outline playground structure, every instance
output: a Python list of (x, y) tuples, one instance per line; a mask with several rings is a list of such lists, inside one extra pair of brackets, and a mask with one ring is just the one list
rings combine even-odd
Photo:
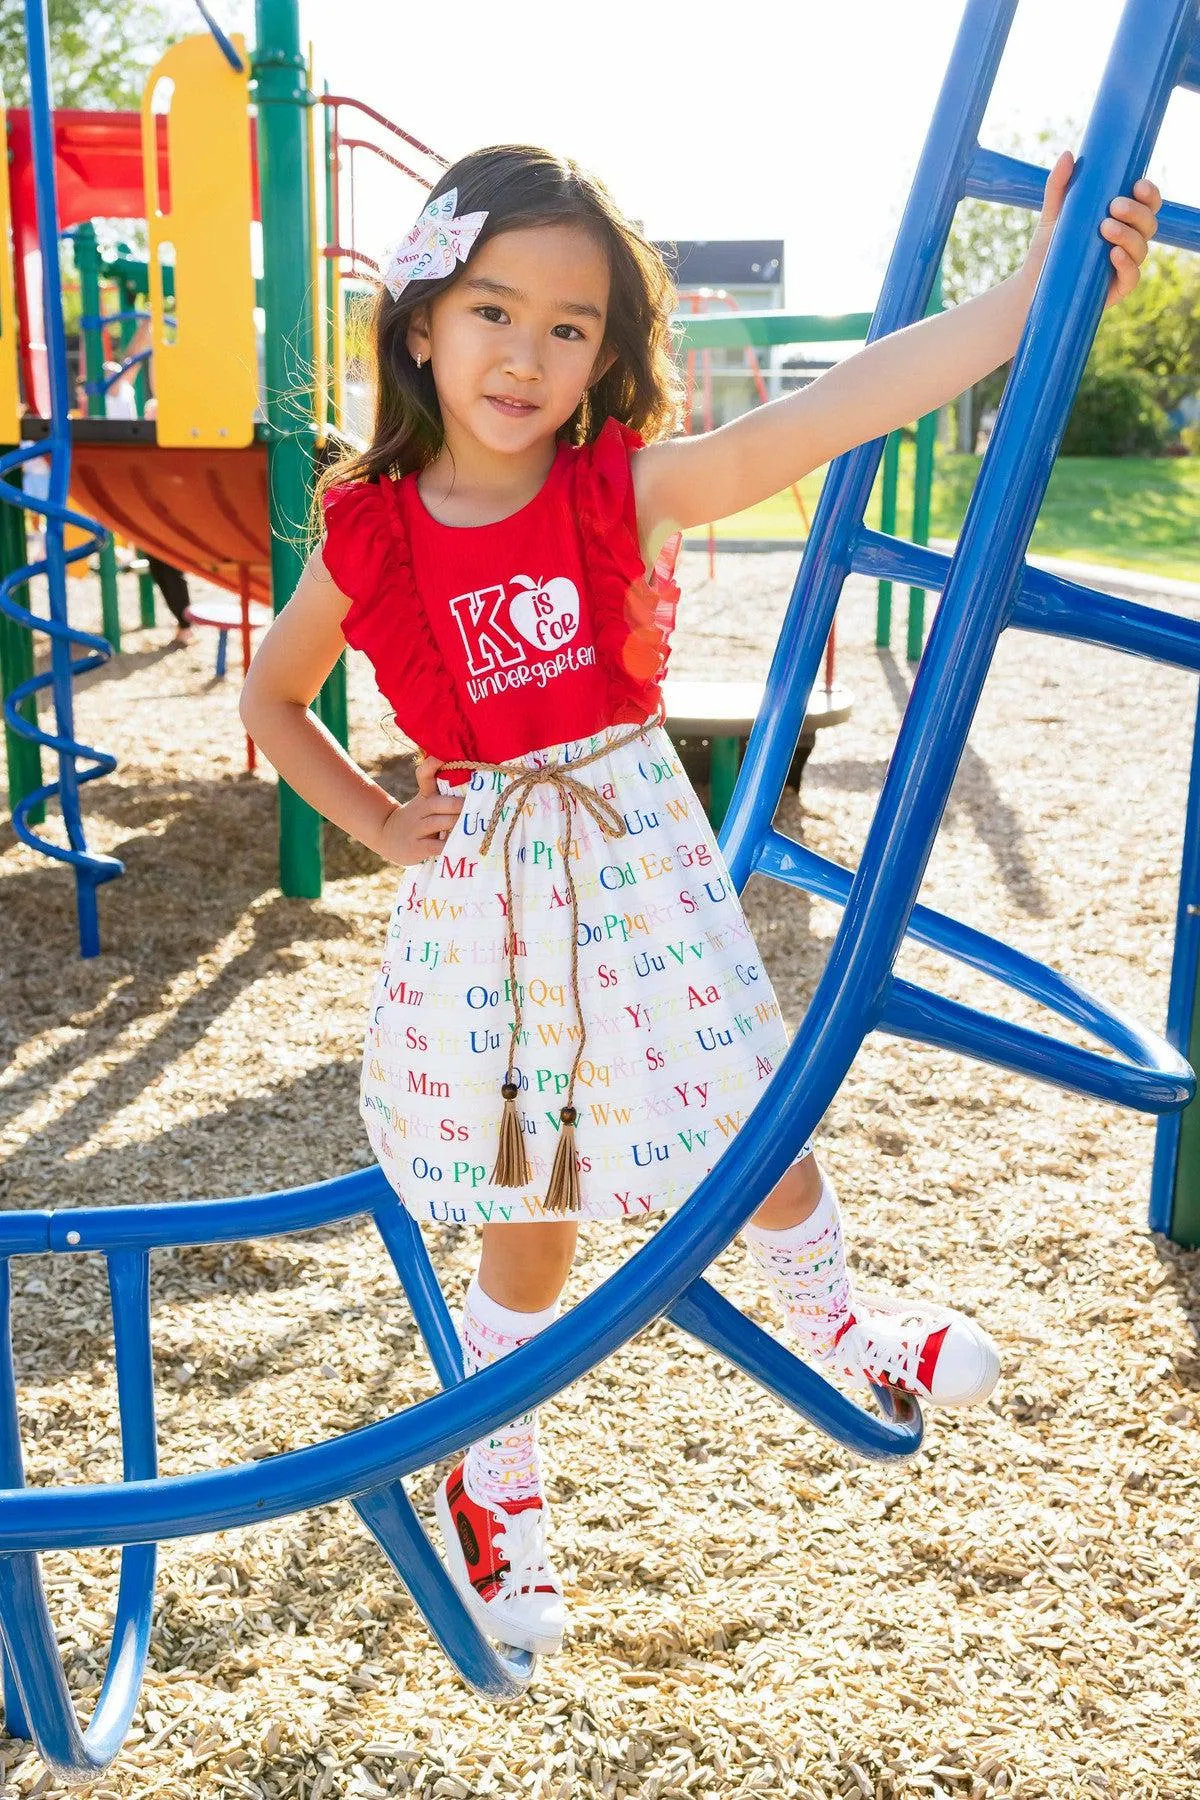
[[(225, 632), (240, 629), (244, 664), (263, 605), (285, 601), (304, 566), (311, 478), (336, 417), (345, 355), (340, 271), (374, 266), (353, 244), (354, 160), (371, 151), (424, 189), (445, 163), (437, 154), (352, 97), (314, 94), (291, 6), (260, 7), (258, 66), (216, 27), (171, 46), (149, 76), (141, 113), (63, 113), (15, 112), (6, 120), (12, 183), (0, 179), (0, 222), (12, 228), (14, 263), (0, 257), (0, 441), (17, 445), (0, 466), (0, 643), (11, 807), (17, 838), (74, 869), (83, 955), (99, 951), (98, 886), (123, 872), (119, 860), (89, 851), (79, 805), (79, 786), (112, 770), (112, 757), (77, 740), (71, 683), (121, 645), (110, 532), (236, 597), (199, 606), (195, 618), (222, 631), (218, 670), (223, 671)], [(123, 348), (139, 318), (149, 317), (157, 404), (155, 420), (105, 418), (105, 335), (118, 332)], [(34, 268), (58, 269), (57, 237), (74, 228), (81, 287), (89, 417), (71, 420), (60, 285), (30, 276)], [(294, 793), (280, 787), (280, 880), (285, 894), (316, 898), (323, 884), (321, 821)], [(44, 563), (29, 565), (25, 548), (17, 470), (42, 454), (52, 465)], [(80, 632), (66, 618), (65, 567), (100, 552), (104, 635)], [(148, 263), (102, 264), (90, 223), (96, 217), (146, 217), (149, 235)], [(345, 662), (334, 669), (316, 704), (327, 727), (346, 744)], [(357, 110), (428, 167), (419, 172), (382, 145), (345, 135), (342, 117)], [(51, 594), (50, 618), (33, 614), (21, 598), (29, 577), (45, 570)], [(66, 847), (37, 832), (51, 798), (62, 805)], [(339, 168), (349, 158), (351, 242), (342, 244)], [(52, 685), (58, 729), (45, 732), (36, 720), (35, 695)], [(51, 639), (51, 670), (35, 676), (31, 635), (36, 629)], [(100, 311), (102, 274), (114, 277), (120, 297), (117, 312)], [(263, 276), (251, 271), (252, 230), (261, 228)], [(259, 382), (255, 300), (261, 301), (265, 358)], [(43, 779), (42, 749), (58, 757), (58, 779)], [(142, 619), (149, 623), (152, 600), (143, 586)], [(317, 231), (322, 209), (330, 243)], [(319, 156), (317, 117), (326, 125)]]
[[(27, 439), (10, 468), (45, 450), (56, 464), (63, 495), (51, 503), (51, 536), (68, 526), (75, 538), (61, 553), (64, 568), (98, 552), (103, 635), (74, 632), (63, 592), (53, 598), (48, 626), (21, 599), (30, 573), (14, 486), (0, 490), (0, 661), (13, 824), (21, 842), (74, 868), (82, 954), (100, 950), (97, 888), (123, 871), (119, 861), (88, 850), (78, 789), (113, 768), (108, 753), (79, 743), (74, 731), (72, 682), (122, 646), (113, 532), (144, 552), (226, 589), (231, 599), (207, 598), (192, 606), (193, 621), (220, 631), (216, 673), (225, 674), (227, 634), (239, 632), (244, 670), (251, 655), (251, 633), (291, 591), (303, 562), (311, 480), (332, 428), (345, 431), (346, 353), (343, 284), (378, 270), (356, 241), (356, 169), (374, 156), (419, 189), (429, 187), (445, 160), (373, 108), (349, 96), (313, 93), (312, 70), (292, 47), (254, 72), (243, 48), (213, 27), (168, 49), (148, 78), (141, 113), (55, 113), (39, 168), (31, 114), (15, 111), (7, 121), (12, 192), (0, 185), (0, 217), (11, 220), (15, 257), (0, 320), (0, 441)], [(712, 776), (711, 817), (722, 821), (748, 729), (745, 707), (730, 723), (731, 696), (717, 689), (681, 720), (698, 780)], [(45, 297), (31, 269), (56, 265), (50, 247), (61, 228), (71, 235), (80, 284), (87, 417), (67, 422), (68, 371), (52, 372), (61, 348), (62, 296)], [(322, 822), (294, 793), (280, 786), (280, 889), (289, 896), (317, 897), (323, 886)], [(834, 633), (830, 630), (823, 692), (814, 694), (792, 767), (796, 780), (817, 729), (848, 717), (851, 698), (834, 687)], [(146, 215), (149, 259), (100, 257), (93, 219)], [(122, 374), (135, 375), (144, 405), (146, 362), (154, 355), (156, 419), (106, 418), (106, 392)], [(340, 743), (348, 742), (344, 660), (325, 683), (317, 711)], [(33, 696), (49, 683), (59, 713), (54, 734), (38, 726)], [(62, 806), (67, 847), (38, 832), (51, 798)], [(34, 676), (33, 632), (50, 634), (52, 671)], [(255, 281), (249, 253), (252, 228), (262, 232), (263, 276)], [(141, 574), (140, 623), (154, 623), (153, 587)], [(364, 118), (386, 142), (354, 134), (346, 115)], [(264, 315), (264, 367), (258, 370), (255, 299)], [(263, 107), (263, 169), (258, 118), (250, 105), (252, 72)], [(129, 352), (142, 320), (149, 322), (151, 349)], [(59, 778), (43, 780), (42, 749), (58, 757)], [(68, 493), (81, 514), (72, 522), (55, 514)], [(104, 312), (103, 283), (117, 292), (117, 310)], [(311, 417), (297, 418), (297, 399), (311, 392)], [(112, 351), (121, 359), (118, 376), (104, 375)], [(688, 350), (689, 382), (698, 352)]]
[[(697, 290), (680, 295), (691, 309), (679, 325), (679, 344), (686, 354), (685, 417), (693, 418), (697, 360), (699, 356), (705, 427), (712, 427), (711, 351), (716, 348), (742, 348), (761, 403), (768, 397), (757, 353), (759, 349), (864, 341), (871, 335), (872, 314), (865, 312), (839, 315), (744, 311), (722, 290)], [(928, 546), (937, 418), (932, 412), (916, 423), (911, 542)], [(899, 464), (903, 432), (889, 433), (883, 453), (880, 498), (880, 531), (893, 537), (897, 525)], [(907, 616), (906, 653), (910, 662), (919, 661), (925, 634), (925, 589), (910, 585)], [(875, 643), (880, 648), (891, 647), (893, 582), (882, 576), (878, 580)], [(834, 690), (836, 620), (825, 649), (825, 693)], [(940, 266), (927, 310), (930, 314), (942, 310)], [(707, 534), (710, 579), (714, 575), (716, 536), (710, 523)], [(807, 535), (810, 526), (799, 488), (793, 484), (792, 493)], [(724, 311), (700, 311), (702, 301), (721, 301)]]
[[(464, 1382), (456, 1334), (419, 1232), (375, 1168), (287, 1192), (181, 1204), (33, 1211), (1, 1215), (0, 1455), (6, 1487), (0, 1519), (0, 1609), (8, 1731), (33, 1735), (48, 1763), (82, 1776), (110, 1762), (132, 1717), (149, 1643), (156, 1542), (261, 1521), (349, 1497), (464, 1677), (488, 1694), (512, 1693), (529, 1677), (530, 1658), (496, 1652), (469, 1621), (407, 1498), (404, 1477), (558, 1393), (662, 1313), (860, 1455), (910, 1456), (922, 1437), (918, 1410), (884, 1400), (883, 1418), (862, 1411), (724, 1301), (702, 1276), (770, 1189), (836, 1094), (868, 1031), (878, 1030), (960, 1052), (1095, 1097), (1161, 1115), (1152, 1223), (1194, 1238), (1200, 1221), (1186, 1175), (1169, 1191), (1179, 1143), (1178, 1116), (1196, 1085), (1183, 1056), (1200, 942), (1200, 752), (1193, 767), (1167, 1043), (1048, 969), (982, 933), (917, 904), (918, 892), (998, 639), (1006, 624), (1200, 670), (1200, 630), (1194, 621), (1114, 598), (1024, 566), (1029, 538), (1103, 302), (1110, 264), (1096, 223), (1144, 169), (1175, 85), (1200, 86), (1192, 0), (1128, 0), (958, 546), (950, 559), (861, 526), (882, 445), (864, 445), (832, 466), (768, 680), (767, 698), (721, 836), (738, 889), (757, 871), (844, 905), (844, 919), (811, 1006), (772, 1084), (770, 1109), (760, 1108), (678, 1214), (619, 1272), (529, 1346)], [(341, 1438), (238, 1467), (163, 1479), (156, 1475), (149, 1267), (152, 1247), (230, 1241), (311, 1227), (360, 1214), (373, 1219), (395, 1265), (444, 1391), (419, 1405)], [(941, 589), (941, 599), (857, 873), (839, 868), (774, 829), (774, 809), (845, 576), (851, 570)], [(7, 1260), (45, 1252), (104, 1255), (111, 1285), (125, 1480), (108, 1486), (24, 1488), (9, 1326)], [(1044, 174), (975, 147), (1017, 0), (969, 0), (888, 269), (872, 337), (921, 317), (956, 204), (965, 192), (1036, 207)], [(66, 1686), (39, 1569), (41, 1551), (101, 1544), (123, 1546), (112, 1659), (92, 1725), (80, 1731)], [(1039, 1002), (1105, 1046), (1088, 1050), (941, 997), (892, 974), (906, 933)], [(1163, 241), (1200, 250), (1200, 211), (1166, 205), (1159, 226)]]
[[(758, 349), (867, 339), (871, 325), (871, 314), (825, 315), (743, 311), (726, 291), (703, 288), (680, 293), (683, 315), (677, 326), (677, 344), (685, 359), (685, 417), (690, 427), (695, 415), (698, 363), (703, 429), (713, 429), (712, 352), (714, 348), (741, 348), (760, 403), (769, 398)], [(763, 692), (752, 683), (686, 684), (668, 681), (666, 695), (673, 739), (692, 780), (710, 782), (710, 816), (716, 828), (724, 821), (753, 723), (762, 706)], [(853, 695), (836, 683), (836, 614), (824, 646), (823, 681), (812, 689), (787, 776), (788, 785), (797, 786), (819, 730), (845, 722), (853, 713)], [(937, 415), (933, 412), (916, 423), (911, 542), (928, 545)], [(881, 530), (888, 536), (895, 535), (902, 431), (887, 437), (883, 455), (880, 495)], [(911, 663), (920, 659), (925, 631), (925, 590), (914, 583), (909, 589), (906, 650)], [(875, 646), (890, 648), (892, 626), (892, 581), (882, 576), (877, 583)], [(807, 535), (812, 530), (798, 483), (790, 491)], [(709, 579), (715, 576), (716, 534), (711, 522), (707, 529)], [(941, 310), (940, 269), (927, 311)]]

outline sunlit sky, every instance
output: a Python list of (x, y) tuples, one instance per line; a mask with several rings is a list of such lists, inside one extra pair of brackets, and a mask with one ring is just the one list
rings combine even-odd
[[(492, 141), (533, 141), (574, 157), (601, 176), (625, 210), (657, 238), (784, 237), (788, 303), (794, 310), (848, 310), (872, 307), (962, 9), (962, 0), (748, 0), (739, 5), (674, 4), (664, 0), (508, 0), (454, 0), (453, 5), (386, 5), (377, 0), (302, 0), (302, 29), (315, 45), (319, 78), (372, 104), (449, 158)], [(1066, 145), (1085, 120), (1120, 16), (1121, 0), (1022, 0), (981, 138), (1000, 149), (1049, 125)], [(1150, 171), (1173, 199), (1200, 201), (1200, 96), (1180, 92), (1173, 99)], [(420, 208), (417, 190), (392, 177), (363, 183), (359, 204), (358, 243), (381, 247), (401, 232)], [(222, 18), (242, 23), (243, 8), (216, 10)]]

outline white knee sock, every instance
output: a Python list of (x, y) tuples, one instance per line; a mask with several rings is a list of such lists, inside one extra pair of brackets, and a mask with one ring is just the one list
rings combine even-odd
[(783, 1308), (788, 1332), (799, 1340), (802, 1348), (819, 1358), (827, 1354), (851, 1316), (851, 1293), (843, 1246), (839, 1206), (833, 1186), (822, 1173), (822, 1193), (816, 1209), (807, 1219), (782, 1231), (768, 1230), (749, 1223), (742, 1232), (752, 1257), (765, 1276)]
[[(541, 1472), (538, 1448), (538, 1419), (536, 1409), (511, 1422), (492, 1437), (478, 1441), (468, 1449), (463, 1477), (469, 1495), (479, 1504), (488, 1506), (542, 1497)], [(496, 1362), (530, 1340), (558, 1317), (559, 1303), (536, 1313), (516, 1312), (489, 1298), (474, 1277), (467, 1293), (460, 1332), (467, 1375)]]

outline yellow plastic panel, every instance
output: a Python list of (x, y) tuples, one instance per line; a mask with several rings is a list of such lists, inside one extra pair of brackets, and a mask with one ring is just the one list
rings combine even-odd
[[(242, 447), (253, 441), (257, 383), (253, 274), (250, 262), (252, 198), (249, 111), (249, 60), (242, 37), (232, 38), (244, 66), (235, 72), (208, 32), (184, 39), (169, 49), (150, 73), (142, 104), (142, 145), (149, 237), (149, 275), (154, 390), (158, 399), (157, 436), (163, 446)], [(160, 211), (153, 98), (159, 81), (174, 83), (167, 120), (170, 213)], [(165, 327), (160, 255), (165, 245), (174, 249), (174, 331)]]
[(6, 114), (2, 94), (0, 94), (0, 443), (14, 445), (20, 442), (17, 327), (14, 291), (14, 278)]
[[(66, 522), (63, 528), (63, 536), (64, 550), (69, 551), (78, 547), (82, 544), (93, 542), (95, 534)], [(82, 558), (67, 564), (66, 573), (71, 579), (79, 579), (94, 574), (89, 558)], [(78, 502), (72, 497), (70, 504), (78, 506)], [(80, 506), (79, 510), (86, 510)]]

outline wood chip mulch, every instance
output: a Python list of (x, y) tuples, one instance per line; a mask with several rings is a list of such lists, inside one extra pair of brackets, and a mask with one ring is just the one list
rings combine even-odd
[[(151, 1670), (130, 1742), (92, 1796), (305, 1800), (715, 1798), (1194, 1800), (1200, 1787), (1197, 1259), (1146, 1232), (1152, 1123), (955, 1057), (872, 1037), (822, 1128), (821, 1151), (843, 1197), (854, 1267), (864, 1280), (952, 1301), (977, 1316), (1002, 1346), (1006, 1373), (990, 1405), (932, 1419), (924, 1453), (901, 1469), (858, 1463), (662, 1324), (545, 1410), (553, 1534), (572, 1609), (569, 1641), (520, 1703), (490, 1706), (463, 1689), (349, 1505), (163, 1548)], [(214, 681), (212, 636), (176, 651), (167, 628), (138, 633), (132, 587), (124, 595), (129, 653), (81, 683), (79, 735), (118, 754), (118, 772), (84, 790), (90, 841), (126, 861), (126, 877), (101, 892), (103, 956), (77, 959), (71, 876), (0, 833), (0, 1203), (9, 1208), (129, 1203), (271, 1189), (334, 1175), (370, 1158), (355, 1106), (363, 1011), (397, 875), (331, 829), (323, 900), (283, 900), (276, 885), (274, 784), (244, 775), (234, 679)], [(1186, 676), (1098, 651), (1013, 635), (1002, 643), (922, 896), (1045, 959), (1156, 1028), (1165, 1010), (1195, 684)], [(429, 1393), (433, 1381), (380, 1242), (355, 1223), (303, 1237), (156, 1255), (154, 1321), (164, 1473), (225, 1466), (342, 1432)], [(30, 1482), (119, 1479), (110, 1325), (99, 1259), (63, 1256), (14, 1263), (16, 1347)], [(905, 663), (873, 649), (873, 589), (854, 580), (843, 607), (839, 674), (858, 700), (851, 724), (824, 734), (779, 826), (848, 864), (860, 850), (911, 680)], [(794, 571), (790, 555), (722, 556), (715, 585), (691, 554), (674, 671), (754, 675), (764, 670)], [(754, 878), (746, 908), (788, 1018), (800, 1018), (838, 924), (833, 909)], [(115, 1590), (115, 1552), (45, 1559), (69, 1679), (84, 1711), (95, 1701)], [(352, 658), (353, 749), (364, 765), (404, 792), (409, 769), (385, 736), (369, 670)], [(963, 999), (1030, 1020), (1034, 1011), (938, 957), (906, 953), (901, 968)], [(578, 1298), (642, 1239), (636, 1227), (589, 1232), (566, 1298)], [(24, 1800), (60, 1792), (29, 1745), (0, 1738), (0, 1794)], [(443, 1232), (431, 1245), (455, 1305), (472, 1268), (474, 1239)], [(770, 1318), (736, 1245), (715, 1277), (751, 1313)], [(71, 591), (81, 624), (97, 615), (86, 583)], [(433, 1492), (429, 1471), (411, 1485), (422, 1508)]]

